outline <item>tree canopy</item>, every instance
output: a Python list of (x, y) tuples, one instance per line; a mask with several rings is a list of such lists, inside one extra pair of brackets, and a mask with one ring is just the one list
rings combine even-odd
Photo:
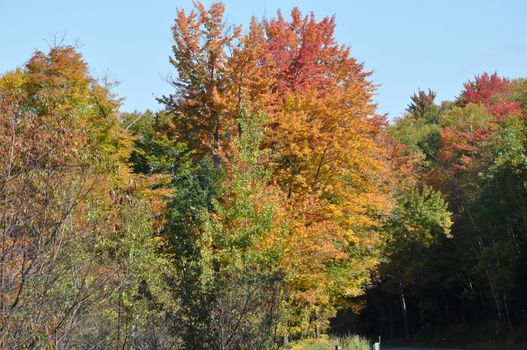
[(436, 92), (419, 90), (412, 96), (404, 116), (391, 122), (376, 112), (376, 87), (369, 73), (335, 37), (336, 18), (302, 14), (298, 8), (263, 19), (252, 18), (248, 27), (228, 24), (223, 3), (214, 3), (208, 8), (196, 1), (192, 11), (177, 10), (173, 28), (171, 92), (158, 98), (160, 111), (120, 112), (121, 99), (113, 93), (113, 83), (92, 77), (80, 51), (66, 44), (35, 52), (23, 66), (0, 75), (0, 349), (289, 349), (291, 341), (320, 336), (324, 332), (412, 337), (440, 327), (489, 322), (497, 335), (525, 324), (527, 276), (527, 81), (483, 73), (466, 83), (456, 100), (436, 103)]

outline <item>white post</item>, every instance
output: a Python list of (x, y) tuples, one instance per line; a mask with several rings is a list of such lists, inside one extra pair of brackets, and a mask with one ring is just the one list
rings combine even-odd
[(379, 341), (373, 344), (373, 350), (380, 350), (381, 348), (381, 338), (379, 335)]

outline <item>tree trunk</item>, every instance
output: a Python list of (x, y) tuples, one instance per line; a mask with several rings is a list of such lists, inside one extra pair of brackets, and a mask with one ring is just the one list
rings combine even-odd
[(319, 320), (318, 313), (315, 309), (313, 316), (313, 319), (315, 327), (315, 337), (316, 339), (320, 338), (320, 329), (318, 321)]
[(404, 294), (403, 286), (401, 282), (400, 284), (400, 298), (403, 321), (405, 333), (406, 338), (409, 339), (410, 335), (408, 322), (407, 313), (407, 309), (406, 300)]

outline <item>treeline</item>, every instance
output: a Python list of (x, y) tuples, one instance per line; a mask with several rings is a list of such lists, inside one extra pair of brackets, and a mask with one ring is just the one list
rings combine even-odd
[(37, 51), (25, 66), (0, 76), (0, 236), (0, 349), (31, 349), (120, 348), (128, 344), (149, 344), (151, 336), (164, 328), (165, 313), (157, 305), (175, 305), (164, 281), (172, 272), (169, 255), (159, 253), (159, 245), (155, 235), (155, 219), (150, 208), (156, 201), (156, 191), (149, 189), (147, 181), (131, 171), (129, 160), (134, 140), (120, 124), (117, 111), (119, 102), (106, 85), (93, 79), (79, 53), (70, 47), (55, 47), (47, 54)]
[(172, 83), (175, 92), (159, 99), (166, 109), (159, 113), (131, 113), (123, 118), (136, 121), (129, 129), (136, 139), (136, 148), (132, 155), (135, 170), (145, 176), (169, 175), (170, 182), (164, 185), (172, 191), (167, 203), (162, 232), (172, 259), (175, 277), (170, 287), (179, 307), (174, 316), (175, 330), (186, 348), (260, 349), (287, 344), (290, 338), (317, 336), (327, 327), (329, 318), (344, 299), (361, 295), (377, 262), (383, 217), (390, 211), (390, 187), (387, 181), (388, 164), (380, 137), (386, 121), (374, 114), (375, 107), (371, 100), (374, 88), (362, 66), (350, 54), (349, 49), (334, 40), (334, 20), (327, 17), (318, 22), (313, 15), (304, 16), (295, 8), (289, 21), (281, 15), (264, 21), (253, 19), (245, 33), (237, 26), (225, 26), (223, 5), (214, 3), (209, 10), (198, 3), (193, 13), (178, 12), (173, 30), (174, 42), (171, 62), (177, 74)]
[[(0, 208), (0, 347), (14, 349), (248, 349), (287, 348), (290, 340), (320, 336), (338, 310), (352, 310), (366, 317), (361, 331), (381, 330), (392, 335), (424, 329), (430, 324), (496, 314), (505, 328), (520, 323), (525, 260), (525, 115), (527, 103), (526, 81), (483, 76), (468, 84), (458, 101), (435, 106), (433, 93), (418, 93), (405, 116), (390, 127), (384, 117), (376, 114), (370, 75), (334, 37), (335, 18), (317, 19), (294, 8), (289, 18), (252, 19), (249, 28), (225, 24), (224, 5), (217, 3), (206, 9), (199, 1), (192, 12), (178, 11), (172, 31), (174, 40), (170, 60), (175, 72), (172, 93), (157, 100), (164, 106), (160, 112), (119, 113), (120, 99), (112, 93), (112, 84), (92, 78), (80, 54), (70, 46), (53, 47), (48, 53), (36, 52), (24, 66), (0, 76)], [(405, 328), (396, 327), (404, 319)]]
[[(360, 315), (358, 327), (365, 333), (382, 334), (387, 337), (409, 337), (429, 334), (435, 329), (447, 329), (445, 341), (457, 334), (455, 327), (461, 327), (465, 338), (470, 328), (479, 329), (474, 336), (479, 336), (481, 341), (499, 340), (513, 328), (524, 329), (526, 323), (527, 297), (527, 146), (527, 79), (510, 80), (497, 75), (485, 73), (466, 83), (457, 99), (436, 104), (434, 91), (420, 91), (412, 97), (406, 114), (389, 127), (387, 132), (397, 145), (394, 149), (403, 166), (398, 174), (402, 182), (424, 190), (424, 202), (397, 195), (397, 206), (388, 222), (388, 239), (384, 248), (385, 257), (374, 277), (373, 286), (366, 295), (367, 305)], [(437, 208), (445, 204), (427, 193), (431, 188), (440, 191), (448, 203), (452, 224), (450, 234), (444, 234), (449, 223), (447, 216), (439, 220), (440, 210), (429, 210), (422, 206), (427, 202), (436, 202)], [(343, 319), (351, 320), (342, 313), (342, 320), (336, 320), (336, 327), (344, 329)], [(435, 229), (430, 225), (434, 220), (438, 224)]]

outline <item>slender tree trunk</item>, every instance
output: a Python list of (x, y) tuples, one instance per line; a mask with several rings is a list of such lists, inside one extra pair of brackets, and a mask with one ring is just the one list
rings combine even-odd
[(410, 336), (408, 321), (407, 314), (407, 307), (402, 281), (400, 284), (400, 298), (403, 321), (405, 331), (405, 335), (408, 340)]
[(503, 304), (504, 308), (506, 325), (508, 329), (510, 329), (512, 328), (512, 324), (510, 319), (509, 312), (508, 304), (506, 295), (504, 293), (503, 298)]

